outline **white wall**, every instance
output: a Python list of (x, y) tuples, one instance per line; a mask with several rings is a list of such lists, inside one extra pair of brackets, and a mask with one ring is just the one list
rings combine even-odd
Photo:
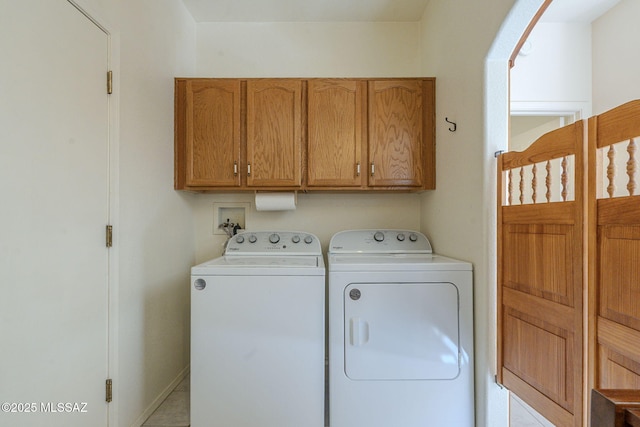
[(225, 235), (213, 234), (214, 203), (225, 203), (244, 202), (250, 204), (247, 228), (255, 230), (296, 230), (310, 232), (317, 235), (321, 241), (323, 249), (326, 253), (331, 236), (340, 230), (364, 228), (404, 228), (416, 230), (420, 228), (420, 195), (403, 193), (399, 194), (392, 193), (378, 194), (354, 193), (299, 193), (296, 211), (255, 211), (254, 193), (230, 194), (221, 194), (197, 195), (196, 211), (198, 232), (196, 237), (197, 259), (202, 262), (220, 255), (226, 239)]
[(189, 273), (195, 258), (194, 238), (193, 196), (173, 190), (173, 77), (180, 75), (193, 75), (195, 68), (195, 23), (180, 0), (79, 0), (82, 5), (104, 23), (112, 34), (114, 81), (115, 89), (111, 100), (117, 103), (116, 130), (112, 140), (118, 144), (119, 154), (117, 159), (119, 187), (116, 191), (114, 251), (119, 273), (116, 286), (118, 314), (114, 321), (118, 323), (116, 341), (111, 343), (115, 356), (110, 368), (114, 381), (114, 401), (110, 404), (117, 408), (117, 419), (111, 421), (112, 425), (123, 427), (140, 425), (175, 383), (185, 373), (189, 363), (190, 310)]
[(511, 116), (510, 121), (510, 130), (509, 151), (523, 151), (537, 139), (548, 132), (552, 131), (561, 127), (565, 126), (570, 118), (562, 116)]
[(640, 2), (636, 0), (622, 0), (608, 12), (593, 22), (593, 114), (599, 114), (631, 100), (640, 98), (640, 86), (638, 79), (640, 72), (640, 55), (637, 50), (640, 43), (640, 28), (637, 23), (640, 15)]
[(582, 117), (587, 118), (591, 113), (591, 25), (587, 23), (552, 23), (540, 22), (534, 28), (521, 52), (529, 51), (527, 55), (519, 54), (515, 60), (515, 65), (511, 70), (511, 99), (512, 111), (554, 111), (565, 112), (577, 109), (582, 110)]
[(203, 77), (390, 77), (419, 76), (420, 68), (419, 35), (419, 25), (415, 23), (371, 23), (349, 22), (338, 23), (316, 22), (292, 23), (285, 22), (261, 23), (198, 23), (197, 74)]
[[(423, 73), (437, 77), (436, 120), (437, 190), (422, 194), (422, 209), (421, 228), (430, 234), (434, 247), (439, 252), (470, 261), (474, 264), (474, 301), (476, 373), (476, 425), (480, 427), (502, 427), (508, 425), (507, 394), (494, 383), (496, 356), (495, 325), (495, 254), (491, 249), (495, 237), (486, 221), (495, 221), (491, 214), (495, 208), (490, 189), (495, 171), (495, 162), (492, 155), (495, 138), (491, 134), (488, 144), (484, 137), (490, 131), (484, 126), (485, 105), (497, 105), (504, 115), (492, 123), (494, 134), (507, 140), (508, 88), (506, 59), (492, 65), (503, 68), (505, 78), (486, 92), (497, 99), (485, 99), (485, 59), (503, 21), (514, 4), (514, 0), (495, 0), (479, 2), (464, 0), (430, 0), (422, 21)], [(458, 127), (455, 133), (449, 131), (445, 116), (458, 123)]]
[(141, 0), (133, 2), (122, 1), (118, 17), (121, 44), (120, 113), (120, 230), (118, 234), (120, 257), (119, 303), (119, 397), (119, 426), (128, 426), (149, 413), (144, 413), (165, 388), (178, 378), (189, 363), (190, 299), (189, 276), (194, 257), (194, 229), (190, 196), (173, 191), (173, 76), (191, 74), (195, 67), (195, 24), (180, 0)]
[[(197, 35), (197, 75), (204, 77), (393, 77), (420, 76), (419, 23), (282, 23), (199, 23)], [(197, 258), (202, 261), (219, 255), (225, 239), (224, 235), (213, 235), (213, 203), (243, 201), (251, 204), (248, 229), (296, 229), (317, 234), (326, 250), (331, 236), (337, 231), (354, 228), (405, 228), (418, 229), (420, 225), (420, 198), (419, 194), (347, 193), (310, 193), (298, 195), (298, 208), (294, 211), (272, 212), (255, 212), (253, 192), (237, 194), (216, 193), (196, 195), (197, 235)]]

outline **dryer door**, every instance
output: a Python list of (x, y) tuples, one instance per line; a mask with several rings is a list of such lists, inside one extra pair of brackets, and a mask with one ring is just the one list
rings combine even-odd
[(345, 374), (352, 380), (446, 380), (456, 378), (460, 372), (459, 351), (459, 293), (454, 283), (352, 283), (344, 289)]

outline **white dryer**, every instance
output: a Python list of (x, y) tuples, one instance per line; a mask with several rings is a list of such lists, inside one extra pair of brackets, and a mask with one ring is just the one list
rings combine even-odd
[(300, 232), (252, 232), (246, 231), (235, 236), (230, 240), (223, 256), (193, 267), (191, 271), (191, 421), (192, 427), (324, 427), (325, 331), (325, 268), (319, 240), (312, 234)]
[(408, 230), (352, 230), (338, 233), (331, 238), (328, 261), (329, 303), (329, 406), (331, 427), (438, 427), (442, 426), (469, 427), (474, 426), (474, 387), (472, 266), (468, 263), (433, 254), (430, 243), (422, 233)]

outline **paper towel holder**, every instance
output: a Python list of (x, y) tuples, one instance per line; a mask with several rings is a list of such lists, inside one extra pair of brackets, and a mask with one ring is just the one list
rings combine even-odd
[(259, 193), (289, 193), (293, 192), (297, 203), (297, 200), (298, 190), (279, 190), (281, 191), (275, 190), (270, 191), (268, 190), (261, 191), (259, 190), (255, 190), (254, 192), (254, 196), (258, 194)]
[[(261, 194), (265, 195), (272, 194), (293, 194), (293, 207), (286, 207), (283, 209), (268, 209), (262, 209), (268, 211), (271, 210), (275, 211), (282, 210), (295, 210), (297, 205), (298, 194), (298, 190), (285, 190), (277, 191), (279, 190), (268, 191), (264, 191), (254, 190), (254, 197), (257, 199), (258, 195)], [(260, 210), (257, 205), (257, 200), (256, 201), (256, 210)]]

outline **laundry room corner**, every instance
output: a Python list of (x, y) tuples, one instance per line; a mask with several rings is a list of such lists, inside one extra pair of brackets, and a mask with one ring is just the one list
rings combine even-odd
[(197, 194), (195, 202), (195, 213), (196, 261), (200, 263), (222, 254), (227, 236), (221, 233), (216, 233), (215, 209), (219, 206), (249, 205), (246, 214), (247, 230), (263, 230), (267, 229), (307, 231), (316, 234), (321, 241), (323, 252), (326, 252), (331, 237), (334, 233), (347, 229), (393, 227), (412, 229), (418, 229), (420, 222), (420, 195), (413, 193), (390, 194), (326, 193), (308, 193), (298, 192), (296, 210), (270, 211), (256, 211), (254, 193), (231, 193)]

